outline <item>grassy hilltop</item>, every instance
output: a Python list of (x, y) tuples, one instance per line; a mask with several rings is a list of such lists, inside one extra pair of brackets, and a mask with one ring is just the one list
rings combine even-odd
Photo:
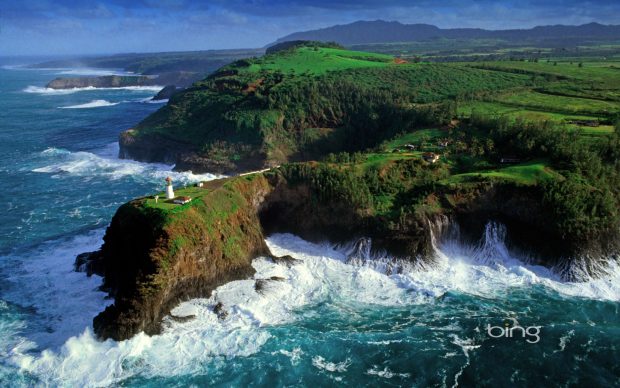
[[(367, 214), (384, 217), (394, 223), (408, 214), (440, 212), (454, 200), (441, 195), (481, 184), (503, 184), (531, 188), (550, 214), (549, 228), (559, 236), (572, 236), (584, 241), (601, 232), (613, 230), (618, 221), (618, 134), (614, 127), (620, 111), (620, 72), (614, 61), (546, 62), (511, 61), (439, 64), (406, 62), (388, 55), (351, 51), (310, 42), (263, 56), (234, 62), (172, 99), (169, 104), (128, 133), (135, 145), (149, 138), (191, 149), (197, 159), (207, 160), (248, 169), (296, 161), (316, 160), (320, 163), (284, 165), (279, 171), (289, 180), (310, 182), (320, 199), (348, 198)], [(424, 160), (424, 155), (432, 152), (440, 156), (435, 164)]]
[(412, 125), (418, 126), (449, 122), (455, 107), (449, 101), (461, 96), (469, 96), (531, 84), (531, 77), (522, 74), (506, 73), (458, 65), (404, 63), (390, 56), (313, 45), (292, 48), (259, 58), (241, 60), (224, 67), (171, 100), (168, 105), (139, 124), (124, 143), (138, 143), (142, 140), (158, 138), (182, 144), (185, 149), (191, 149), (198, 157), (222, 163), (231, 170), (240, 165), (278, 164), (286, 161), (314, 159), (333, 151), (354, 151), (373, 146)]

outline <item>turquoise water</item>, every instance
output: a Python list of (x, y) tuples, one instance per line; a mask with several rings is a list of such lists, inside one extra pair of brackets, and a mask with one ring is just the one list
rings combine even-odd
[[(169, 172), (171, 166), (117, 160), (117, 135), (162, 105), (144, 102), (154, 90), (82, 90), (56, 94), (41, 87), (61, 71), (0, 69), (0, 199), (0, 384), (8, 386), (204, 386), (349, 385), (372, 386), (620, 386), (620, 268), (612, 263), (604, 277), (579, 283), (564, 283), (550, 270), (525, 264), (504, 247), (500, 226), (490, 225), (482, 245), (470, 248), (450, 239), (438, 242), (438, 264), (426, 269), (406, 267), (402, 274), (390, 274), (381, 258), (358, 257), (354, 262), (347, 261), (347, 249), (309, 243), (287, 233), (269, 237), (267, 242), (275, 255), (290, 254), (303, 262), (289, 268), (260, 258), (254, 261), (257, 280), (277, 276), (283, 280), (268, 282), (262, 293), (255, 292), (253, 279), (230, 283), (218, 289), (211, 298), (188, 301), (175, 308), (175, 315), (196, 315), (195, 319), (182, 323), (166, 319), (164, 333), (151, 337), (142, 334), (123, 342), (95, 340), (91, 328), (92, 318), (112, 301), (96, 289), (102, 280), (72, 271), (75, 254), (96, 249), (116, 208), (128, 199), (162, 189), (163, 179), (170, 174), (180, 184), (213, 177)], [(487, 325), (503, 327), (505, 320), (529, 329), (534, 335), (493, 338), (487, 333)], [(212, 311), (218, 301), (225, 306), (228, 316), (220, 320)]]

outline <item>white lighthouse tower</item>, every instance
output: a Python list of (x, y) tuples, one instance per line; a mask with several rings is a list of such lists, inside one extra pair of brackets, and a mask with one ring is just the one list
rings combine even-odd
[(166, 180), (166, 185), (167, 183), (166, 190), (166, 198), (169, 199), (174, 199), (175, 197), (172, 184), (172, 179), (169, 177), (167, 177)]

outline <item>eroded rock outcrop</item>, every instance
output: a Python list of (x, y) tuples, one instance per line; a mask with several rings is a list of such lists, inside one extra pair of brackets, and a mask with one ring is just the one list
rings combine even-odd
[(46, 86), (47, 88), (58, 89), (67, 89), (93, 87), (98, 88), (128, 87), (133, 86), (145, 86), (156, 85), (154, 76), (128, 76), (108, 75), (110, 76), (82, 77), (57, 78), (49, 82)]
[(177, 71), (173, 72), (168, 72), (155, 75), (115, 75), (93, 76), (69, 77), (58, 77), (48, 83), (45, 87), (55, 89), (68, 89), (92, 87), (97, 88), (139, 87), (140, 86), (157, 86), (168, 85), (169, 87), (165, 92), (165, 96), (159, 99), (168, 98), (177, 91), (178, 88), (186, 88), (203, 77), (200, 73), (183, 71)]
[[(94, 330), (100, 338), (126, 339), (141, 331), (151, 334), (159, 332), (161, 319), (180, 301), (194, 297), (206, 297), (217, 287), (229, 281), (251, 277), (254, 272), (250, 262), (257, 256), (271, 256), (263, 238), (274, 232), (291, 232), (309, 240), (341, 243), (363, 237), (372, 238), (372, 249), (388, 253), (400, 260), (432, 262), (434, 258), (433, 237), (441, 238), (440, 231), (433, 229), (438, 220), (448, 220), (460, 226), (461, 238), (476, 244), (489, 221), (498, 221), (508, 226), (507, 244), (516, 249), (527, 250), (543, 264), (552, 266), (563, 260), (570, 265), (570, 257), (582, 257), (582, 247), (549, 226), (545, 221), (549, 215), (542, 205), (540, 188), (507, 184), (482, 183), (439, 190), (433, 194), (442, 205), (433, 213), (413, 213), (395, 223), (374, 215), (369, 209), (357, 207), (345, 199), (328, 201), (320, 200), (310, 186), (303, 181), (289, 182), (278, 169), (267, 172), (208, 182), (190, 204), (177, 207), (153, 206), (153, 199), (141, 198), (124, 205), (119, 209), (106, 233), (101, 251), (81, 257), (82, 269), (96, 271), (104, 276), (104, 287), (116, 301), (94, 319)], [(606, 248), (604, 235), (599, 241), (592, 241), (588, 246)], [(274, 258), (274, 261), (295, 265), (295, 258)], [(274, 279), (258, 280), (259, 288)], [(595, 255), (606, 254), (607, 250), (593, 251)]]
[(101, 251), (103, 259), (104, 288), (115, 298), (115, 303), (94, 318), (94, 330), (100, 338), (126, 339), (141, 331), (151, 334), (159, 332), (161, 319), (180, 301), (194, 297), (208, 296), (213, 289), (227, 282), (250, 277), (254, 271), (250, 261), (257, 256), (269, 254), (257, 215), (257, 209), (269, 191), (269, 185), (263, 177), (250, 180), (243, 179), (217, 183), (204, 190), (213, 190), (201, 198), (197, 198), (189, 205), (169, 211), (148, 205), (145, 198), (135, 200), (124, 205), (117, 211), (106, 233)]

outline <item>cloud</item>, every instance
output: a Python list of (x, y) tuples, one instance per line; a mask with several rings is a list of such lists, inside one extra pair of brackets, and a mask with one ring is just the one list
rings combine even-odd
[(202, 1), (180, 0), (34, 0), (0, 1), (0, 49), (3, 53), (20, 54), (66, 53), (180, 50), (217, 48), (257, 47), (293, 32), (348, 23), (358, 20), (395, 20), (407, 23), (430, 23), (444, 28), (455, 27), (478, 27), (496, 29), (515, 28), (546, 24), (580, 24), (595, 21), (610, 24), (620, 24), (620, 3), (616, 0), (591, 0), (587, 1), (567, 0), (536, 1), (532, 0), (475, 0), (464, 2), (460, 0), (293, 0), (214, 0)]

